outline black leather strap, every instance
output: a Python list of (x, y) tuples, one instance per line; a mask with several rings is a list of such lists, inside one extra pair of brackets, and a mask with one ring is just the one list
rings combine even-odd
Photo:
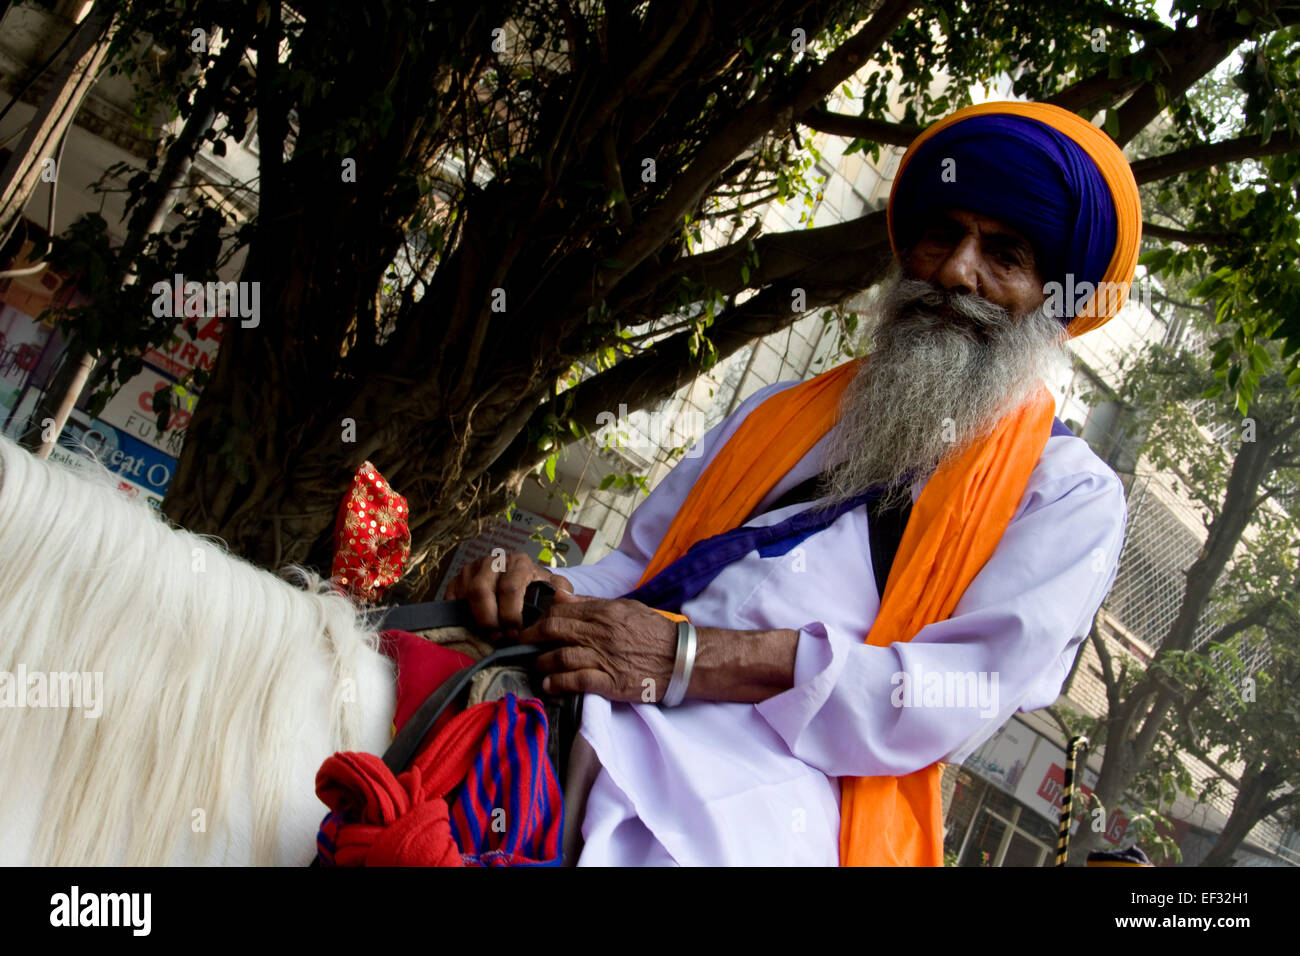
[(523, 644), (500, 648), (472, 665), (458, 671), (440, 685), (404, 724), (384, 754), (382, 759), (395, 776), (405, 771), (414, 757), (423, 738), (451, 704), (455, 702), (468, 687), (473, 676), (488, 667), (509, 664), (519, 664), (531, 661), (546, 649), (539, 645)]
[[(427, 602), (384, 609), (373, 625), (376, 630), (402, 630), (412, 632), (454, 626), (461, 627), (477, 632), (480, 628), (474, 617), (468, 600), (457, 600)], [(549, 609), (555, 591), (551, 586), (542, 582), (533, 582), (526, 588), (522, 613), (524, 626), (528, 626)]]
[[(455, 673), (431, 693), (395, 736), (382, 759), (395, 775), (405, 771), (417, 751), (422, 740), (439, 717), (467, 690), (474, 675), (491, 666), (529, 663), (546, 649), (540, 645), (523, 644), (503, 647)], [(388, 609), (380, 619), (377, 630), (389, 629), (415, 631), (450, 626), (460, 626), (477, 631), (478, 627), (467, 600), (431, 602)], [(524, 626), (528, 627), (550, 608), (554, 595), (554, 588), (542, 582), (533, 582), (526, 588), (522, 615)], [(561, 743), (571, 740), (576, 728), (562, 727), (555, 730), (562, 734)]]
[(429, 602), (388, 608), (384, 610), (374, 625), (376, 630), (401, 630), (411, 632), (455, 626), (477, 631), (478, 626), (472, 615), (469, 601), (461, 600)]

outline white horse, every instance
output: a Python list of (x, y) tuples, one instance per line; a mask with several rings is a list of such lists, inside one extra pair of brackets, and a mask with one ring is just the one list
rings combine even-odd
[(315, 832), (326, 810), (313, 791), (320, 762), (338, 749), (381, 753), (390, 741), (395, 671), (352, 603), (304, 571), (298, 587), (227, 553), (219, 544), (168, 525), (150, 506), (118, 494), (105, 472), (83, 474), (35, 458), (6, 438), (0, 442), (0, 864), (305, 864), (313, 857)]

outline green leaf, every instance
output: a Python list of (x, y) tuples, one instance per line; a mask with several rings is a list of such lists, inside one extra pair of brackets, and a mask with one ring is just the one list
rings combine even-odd
[(1252, 345), (1250, 356), (1250, 365), (1252, 370), (1258, 373), (1263, 371), (1270, 363), (1271, 359), (1264, 347), (1258, 343)]
[(1167, 247), (1150, 251), (1139, 257), (1138, 263), (1155, 272), (1162, 271), (1174, 255), (1174, 250)]
[(1213, 295), (1223, 284), (1223, 279), (1216, 272), (1206, 277), (1196, 284), (1189, 290), (1189, 294), (1195, 298), (1207, 298)]
[(552, 454), (546, 459), (545, 466), (545, 471), (548, 481), (553, 482), (555, 481), (556, 470), (558, 454)]

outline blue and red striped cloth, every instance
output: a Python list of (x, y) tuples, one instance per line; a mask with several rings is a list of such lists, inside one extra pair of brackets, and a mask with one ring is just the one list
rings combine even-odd
[[(317, 775), (317, 793), (330, 809), (317, 837), (318, 859), (324, 866), (548, 866), (560, 863), (563, 816), (562, 795), (546, 750), (547, 722), (542, 702), (508, 694), (501, 700), (484, 702), (438, 722), (423, 742), (409, 769), (395, 776), (379, 757), (369, 753), (341, 752), (326, 760)], [(425, 697), (469, 658), (411, 635), (389, 632), (385, 645), (398, 659), (398, 727)]]

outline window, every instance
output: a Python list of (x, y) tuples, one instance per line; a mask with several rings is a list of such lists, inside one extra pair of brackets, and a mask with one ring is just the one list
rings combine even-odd
[(958, 866), (1020, 866), (1037, 867), (1053, 865), (1056, 833), (1048, 822), (1009, 795), (990, 786), (986, 792), (963, 843)]

